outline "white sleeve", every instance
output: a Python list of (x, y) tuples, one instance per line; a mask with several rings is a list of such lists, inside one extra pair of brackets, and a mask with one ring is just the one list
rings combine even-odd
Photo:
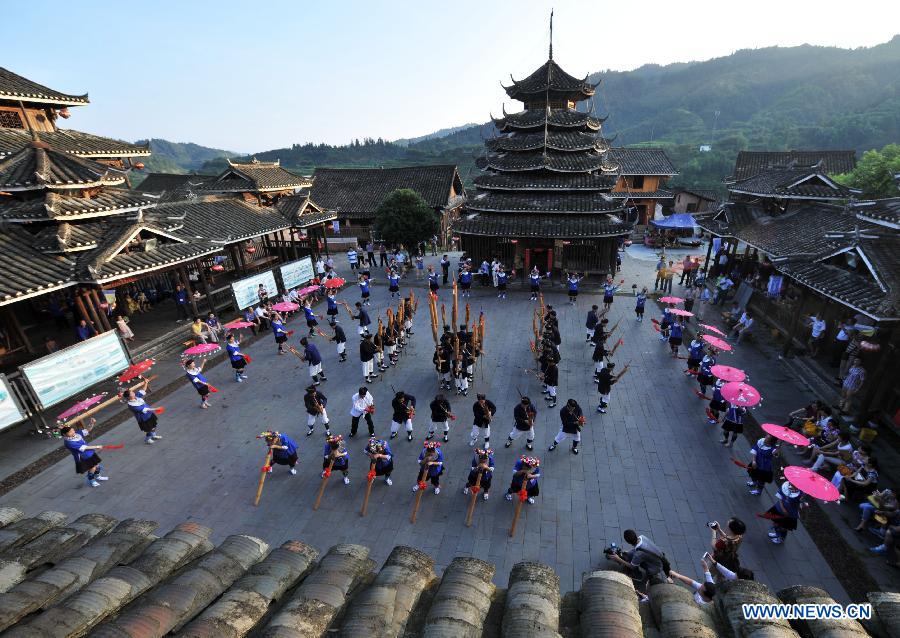
[(695, 591), (699, 591), (702, 587), (702, 584), (696, 581), (692, 580), (691, 582), (691, 586)]
[(721, 563), (716, 562), (715, 565), (721, 575), (727, 580), (737, 580), (737, 577), (736, 573), (727, 568), (720, 564)]

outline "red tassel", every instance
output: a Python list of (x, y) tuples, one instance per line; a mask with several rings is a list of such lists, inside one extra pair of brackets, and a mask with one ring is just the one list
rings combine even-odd
[(473, 494), (477, 495), (481, 489), (479, 486), (473, 486), (469, 488), (472, 494)]
[(426, 482), (422, 481), (418, 482), (418, 488), (421, 490), (425, 490), (426, 488)]
[(518, 492), (519, 501), (524, 503), (527, 499), (527, 490), (523, 489), (522, 490)]
[(708, 406), (706, 409), (706, 414), (708, 419), (715, 419), (717, 420), (716, 416), (715, 416), (712, 411)]
[(330, 477), (331, 473), (331, 469), (327, 469), (327, 467), (323, 472), (323, 478), (327, 478)]
[(264, 466), (260, 469), (263, 473), (267, 472), (271, 470), (271, 466)]
[(657, 323), (654, 323), (653, 326), (654, 330), (658, 333), (659, 333), (662, 331)]
[(165, 408), (163, 407), (158, 407), (154, 409), (153, 410), (153, 411), (155, 414), (160, 415), (164, 413), (165, 412)]
[(367, 477), (367, 481), (371, 482), (372, 481), (373, 481), (376, 476), (376, 471), (372, 470), (368, 472)]
[(734, 464), (741, 468), (746, 469), (748, 469), (748, 464), (742, 462), (732, 457), (731, 460)]
[(710, 400), (710, 398), (705, 396), (703, 393), (696, 389), (693, 390), (697, 397), (701, 399)]
[(294, 330), (290, 330), (286, 333), (288, 337), (294, 336), (293, 335), (295, 331)]
[(760, 518), (771, 520), (777, 520), (785, 517), (767, 512), (762, 513), (757, 513), (756, 516)]
[(115, 444), (111, 445), (104, 445), (101, 449), (107, 450), (111, 450), (120, 449), (124, 448), (124, 444)]
[(211, 385), (207, 384), (207, 386), (210, 392), (215, 393), (217, 393), (219, 390), (215, 387)]
[(245, 361), (247, 364), (252, 363), (252, 358), (248, 355), (243, 355), (243, 357)]

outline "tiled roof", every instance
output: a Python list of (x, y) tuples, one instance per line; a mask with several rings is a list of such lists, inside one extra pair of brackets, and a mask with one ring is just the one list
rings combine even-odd
[(453, 233), (502, 237), (588, 238), (625, 235), (632, 231), (632, 226), (614, 215), (606, 214), (582, 214), (578, 215), (552, 214), (546, 215), (530, 214), (463, 213), (453, 225)]
[(417, 192), (431, 208), (438, 209), (446, 207), (450, 199), (451, 187), (456, 186), (457, 195), (462, 193), (462, 185), (455, 165), (434, 165), (383, 169), (335, 168), (320, 168), (315, 170), (311, 192), (312, 199), (323, 208), (337, 212), (339, 217), (372, 218), (379, 206), (392, 191), (399, 189), (411, 189)]
[(599, 132), (604, 119), (597, 118), (588, 113), (565, 109), (552, 110), (548, 119), (545, 109), (531, 109), (511, 114), (504, 114), (504, 118), (494, 118), (494, 125), (502, 131), (509, 129), (543, 129), (546, 123), (549, 128), (585, 128)]
[(300, 188), (307, 188), (312, 185), (309, 179), (292, 173), (281, 167), (279, 161), (269, 162), (262, 162), (255, 159), (248, 163), (236, 163), (228, 160), (229, 168), (216, 178), (204, 183), (201, 188), (208, 191), (227, 192), (261, 192), (285, 190)]
[(89, 271), (90, 278), (100, 283), (155, 270), (162, 267), (170, 266), (188, 261), (223, 250), (221, 245), (196, 240), (185, 243), (172, 243), (158, 244), (156, 248), (150, 251), (139, 251), (119, 254), (108, 260), (91, 267)]
[(749, 178), (728, 184), (728, 190), (733, 193), (766, 197), (775, 197), (785, 199), (845, 200), (856, 192), (847, 187), (834, 182), (824, 174), (819, 166), (814, 167), (788, 167), (765, 169)]
[(828, 150), (792, 151), (740, 151), (737, 156), (733, 173), (729, 180), (742, 180), (747, 179), (766, 169), (779, 166), (783, 167), (792, 164), (803, 166), (810, 166), (822, 163), (822, 171), (826, 174), (832, 175), (850, 172), (856, 166), (856, 152), (852, 150)]
[(311, 199), (308, 191), (281, 198), (275, 206), (283, 216), (295, 227), (304, 228), (328, 221), (334, 221), (337, 217), (336, 212), (324, 210)]
[(831, 620), (823, 624), (792, 625), (786, 620), (745, 620), (743, 604), (836, 604), (824, 590), (796, 585), (774, 594), (762, 583), (746, 580), (717, 583), (715, 604), (697, 605), (689, 588), (667, 583), (652, 586), (649, 603), (640, 604), (630, 576), (614, 571), (585, 572), (579, 592), (562, 592), (558, 575), (549, 565), (522, 561), (500, 574), (493, 563), (467, 556), (445, 559), (447, 567), (440, 572), (433, 557), (413, 547), (395, 546), (382, 566), (375, 564), (367, 547), (353, 544), (335, 544), (324, 555), (304, 542), (292, 539), (273, 549), (263, 538), (232, 534), (214, 548), (211, 529), (196, 522), (184, 522), (164, 535), (154, 536), (156, 522), (131, 519), (120, 522), (106, 515), (87, 514), (67, 525), (65, 514), (47, 511), (29, 519), (13, 507), (0, 510), (12, 542), (5, 553), (4, 592), (0, 594), (0, 629), (16, 636), (146, 636), (304, 638), (343, 636), (458, 638), (501, 637), (518, 638), (695, 636), (701, 638), (728, 636), (795, 638), (799, 635), (844, 637), (895, 636), (900, 630), (898, 594), (875, 592), (868, 595), (873, 613), (865, 628), (855, 620)]
[(160, 193), (185, 192), (191, 190), (199, 190), (202, 185), (216, 179), (215, 176), (190, 174), (158, 173), (150, 173), (136, 188), (136, 190), (149, 193)]
[(502, 136), (488, 140), (485, 145), (490, 149), (497, 151), (531, 151), (546, 148), (550, 150), (569, 151), (596, 150), (604, 153), (609, 147), (608, 142), (597, 135), (578, 131), (548, 131), (546, 135), (542, 132), (518, 133)]
[(66, 287), (74, 283), (75, 263), (65, 257), (43, 254), (32, 247), (34, 239), (28, 232), (16, 226), (8, 226), (0, 231), (0, 304), (4, 305), (31, 296)]
[[(58, 151), (72, 154), (82, 157), (91, 157), (102, 158), (146, 156), (150, 155), (149, 145), (138, 145), (122, 141), (73, 130), (60, 129), (55, 131), (40, 132), (41, 139)], [(17, 151), (31, 142), (31, 135), (29, 131), (21, 129), (10, 129), (0, 128), (0, 159)]]
[(0, 160), (0, 190), (13, 191), (84, 188), (122, 184), (125, 180), (124, 174), (113, 170), (105, 165), (93, 161), (55, 150), (44, 142), (35, 140), (21, 148), (18, 152)]
[(178, 236), (193, 241), (210, 241), (219, 244), (226, 244), (266, 234), (290, 227), (289, 221), (275, 208), (252, 205), (234, 197), (207, 197), (200, 199), (168, 202), (159, 205), (156, 209), (156, 214), (162, 217), (169, 216), (183, 217), (183, 227), (177, 231)]
[(608, 161), (618, 166), (617, 172), (622, 175), (651, 175), (672, 176), (678, 174), (663, 148), (611, 148), (608, 154)]
[(478, 175), (474, 180), (475, 186), (483, 190), (548, 191), (588, 191), (609, 190), (616, 184), (616, 177), (608, 174), (584, 173), (562, 173), (540, 174), (531, 172), (520, 174), (502, 173)]
[(673, 192), (666, 189), (659, 189), (652, 191), (614, 191), (609, 194), (615, 199), (670, 199), (674, 197)]
[(521, 153), (493, 154), (476, 159), (477, 168), (494, 170), (504, 172), (512, 172), (538, 170), (546, 170), (556, 172), (585, 172), (602, 170), (605, 166), (611, 168), (609, 160), (605, 161), (603, 155), (590, 152), (570, 153), (550, 152), (545, 154), (538, 152), (521, 152)]
[(0, 197), (0, 218), (12, 221), (34, 221), (52, 219), (77, 219), (118, 214), (155, 206), (158, 201), (158, 197), (131, 190), (111, 187), (107, 187), (91, 198), (69, 196), (53, 191), (44, 191), (40, 197), (21, 202), (6, 201)]
[(522, 101), (529, 101), (549, 93), (554, 97), (561, 95), (577, 100), (582, 100), (594, 95), (596, 86), (587, 81), (587, 76), (583, 79), (578, 79), (564, 71), (556, 62), (551, 59), (522, 80), (512, 79), (513, 84), (505, 89), (510, 98)]
[(62, 222), (62, 223), (45, 226), (34, 235), (33, 247), (43, 252), (59, 253), (74, 252), (96, 248), (101, 242), (104, 236), (109, 230), (109, 224), (102, 222), (93, 222), (77, 224)]
[(499, 212), (550, 213), (582, 213), (605, 212), (621, 210), (621, 205), (605, 193), (572, 193), (534, 192), (522, 193), (483, 191), (468, 200), (466, 208), (473, 211)]
[(26, 103), (33, 102), (51, 104), (62, 106), (72, 106), (85, 104), (89, 102), (87, 93), (80, 96), (64, 94), (39, 84), (12, 72), (0, 66), (0, 100), (8, 100), (21, 101)]
[(868, 205), (861, 206), (856, 210), (858, 218), (880, 225), (895, 229), (900, 229), (900, 197), (896, 198), (877, 200)]
[[(789, 262), (778, 265), (778, 270), (801, 283), (847, 306), (878, 320), (900, 320), (900, 298), (887, 294), (868, 278), (834, 265), (804, 261), (802, 262)], [(900, 272), (895, 272), (895, 276), (900, 278)]]

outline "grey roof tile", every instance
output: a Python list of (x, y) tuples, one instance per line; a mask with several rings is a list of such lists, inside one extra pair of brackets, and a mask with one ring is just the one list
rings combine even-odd
[(72, 106), (85, 104), (89, 102), (87, 93), (79, 96), (61, 93), (17, 74), (0, 66), (0, 99), (51, 104), (62, 106)]

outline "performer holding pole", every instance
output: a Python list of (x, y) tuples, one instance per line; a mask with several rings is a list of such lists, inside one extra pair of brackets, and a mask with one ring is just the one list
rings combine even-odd
[(123, 391), (120, 396), (125, 402), (134, 415), (138, 425), (141, 430), (145, 435), (145, 444), (152, 444), (163, 437), (156, 432), (158, 422), (157, 414), (162, 412), (162, 408), (153, 409), (145, 401), (149, 379), (145, 379), (142, 383), (129, 389)]
[(102, 475), (102, 458), (94, 451), (104, 449), (104, 445), (87, 445), (85, 438), (96, 424), (96, 420), (92, 418), (87, 426), (79, 431), (69, 424), (63, 425), (60, 430), (64, 446), (72, 455), (75, 462), (76, 474), (86, 474), (87, 484), (91, 487), (100, 487), (100, 481), (107, 481), (108, 477)]
[(470, 439), (470, 447), (474, 447), (480, 434), (484, 436), (484, 448), (490, 448), (490, 424), (496, 411), (496, 406), (490, 401), (486, 399), (486, 395), (482, 394), (476, 394), (476, 401), (473, 405), (473, 424)]
[(621, 371), (617, 375), (613, 375), (612, 371), (616, 364), (610, 361), (600, 372), (598, 382), (598, 390), (600, 394), (600, 402), (597, 408), (597, 412), (606, 414), (612, 386), (619, 381), (629, 368), (629, 364), (626, 364)]
[(479, 491), (483, 492), (483, 500), (488, 500), (491, 486), (493, 472), (495, 467), (493, 453), (491, 449), (476, 449), (466, 486), (462, 489), (464, 495), (471, 495), (466, 521), (466, 526), (471, 526), (475, 503)]
[(370, 437), (374, 436), (374, 424), (371, 415), (375, 412), (374, 397), (366, 387), (360, 387), (357, 393), (352, 396), (351, 401), (351, 430), (349, 435), (350, 439), (356, 436), (360, 418), (364, 416), (368, 429), (368, 433)]
[(306, 388), (306, 392), (304, 396), (304, 404), (307, 414), (307, 425), (308, 429), (307, 436), (311, 436), (314, 432), (316, 421), (320, 419), (325, 429), (325, 436), (331, 436), (328, 416), (326, 410), (327, 398), (323, 393), (319, 392), (315, 385), (311, 385)]
[(412, 492), (423, 491), (426, 489), (423, 484), (427, 479), (434, 488), (435, 495), (440, 494), (440, 477), (444, 471), (444, 457), (441, 449), (441, 443), (432, 441), (426, 441), (418, 458), (418, 461), (425, 474), (423, 479), (420, 473), (421, 480), (412, 487)]
[[(265, 481), (268, 474), (271, 470), (271, 465), (273, 453), (271, 446), (267, 444), (265, 460), (262, 468), (254, 501), (254, 507), (258, 506), (260, 501), (264, 486)], [(266, 432), (257, 436), (257, 438), (266, 437), (264, 436), (270, 433)]]
[(547, 450), (553, 452), (558, 444), (569, 438), (573, 439), (571, 451), (576, 455), (579, 453), (578, 446), (581, 440), (581, 431), (586, 421), (581, 408), (575, 399), (569, 399), (566, 404), (560, 411), (561, 427), (553, 442)]
[(514, 536), (523, 503), (527, 500), (529, 504), (535, 504), (535, 497), (539, 494), (540, 460), (536, 457), (523, 456), (514, 464), (513, 477), (505, 498), (509, 501), (513, 500), (513, 494), (518, 494), (515, 511), (509, 533), (510, 537)]
[(428, 435), (426, 436), (426, 440), (431, 440), (434, 436), (437, 427), (443, 426), (443, 440), (447, 443), (450, 426), (448, 421), (456, 418), (452, 413), (452, 407), (443, 394), (439, 393), (429, 405), (431, 413), (431, 423)]
[(529, 397), (520, 395), (520, 403), (513, 409), (514, 425), (508, 436), (505, 446), (507, 449), (512, 445), (513, 441), (519, 438), (523, 433), (526, 433), (526, 450), (532, 450), (535, 437), (534, 425), (537, 412)]
[(369, 471), (367, 475), (367, 484), (362, 507), (360, 512), (360, 516), (366, 516), (368, 504), (374, 479), (378, 476), (385, 476), (385, 483), (389, 486), (393, 484), (390, 475), (393, 470), (393, 466), (392, 453), (390, 447), (386, 441), (371, 437), (365, 449), (365, 454), (369, 457), (370, 461)]
[(350, 481), (349, 476), (349, 453), (342, 445), (343, 437), (339, 435), (328, 437), (324, 446), (323, 455), (323, 470), (321, 475), (322, 479), (320, 486), (313, 508), (315, 511), (319, 508), (327, 483), (329, 477), (334, 470), (342, 472), (344, 485), (349, 485)]
[(296, 467), (298, 460), (298, 444), (285, 434), (276, 431), (272, 432), (266, 432), (262, 434), (271, 452), (271, 461), (268, 465), (267, 474), (272, 472), (271, 464), (288, 465), (291, 476), (297, 474)]
[(347, 341), (345, 333), (342, 327), (335, 322), (332, 326), (334, 333), (330, 340), (336, 344), (336, 350), (339, 357), (339, 362), (344, 362), (347, 360), (346, 349), (346, 341)]
[(390, 439), (396, 438), (401, 425), (405, 425), (408, 441), (412, 441), (413, 437), (413, 427), (412, 420), (415, 414), (416, 400), (414, 396), (406, 394), (403, 390), (396, 392), (391, 404), (393, 413), (392, 416)]

